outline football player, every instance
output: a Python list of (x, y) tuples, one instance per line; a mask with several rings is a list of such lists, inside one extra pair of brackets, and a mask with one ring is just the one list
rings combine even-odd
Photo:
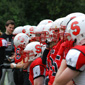
[(25, 47), (24, 51), (24, 55), (28, 58), (29, 63), (30, 61), (31, 63), (29, 71), (29, 75), (30, 85), (44, 85), (45, 71), (46, 70), (45, 66), (42, 62), (41, 55), (42, 57), (42, 48), (40, 47), (42, 47), (40, 43), (41, 42), (35, 41), (30, 43)]
[[(58, 74), (57, 74), (54, 82), (53, 85), (65, 85), (71, 80), (75, 81), (74, 82), (74, 84), (80, 85), (84, 85), (84, 79), (83, 81), (84, 75), (84, 71), (85, 73), (84, 67), (85, 61), (84, 56), (84, 52), (83, 50), (85, 49), (84, 46), (85, 42), (84, 44), (85, 40), (84, 42), (85, 38), (84, 33), (85, 32), (84, 27), (85, 20), (85, 16), (82, 16), (75, 18), (70, 21), (67, 26), (66, 31), (68, 33), (70, 33), (72, 38), (74, 42), (74, 47), (70, 49), (66, 56), (66, 61), (63, 66), (63, 72), (60, 72), (59, 70)], [(76, 28), (76, 32), (75, 30)], [(67, 65), (67, 67), (65, 66)], [(66, 62), (66, 65), (65, 64)]]

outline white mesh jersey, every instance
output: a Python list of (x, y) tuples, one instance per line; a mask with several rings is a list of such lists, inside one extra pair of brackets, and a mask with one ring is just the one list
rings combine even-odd
[(69, 51), (66, 57), (67, 65), (69, 67), (74, 70), (79, 71), (80, 71), (80, 74), (73, 79), (76, 85), (85, 85), (85, 46), (77, 46), (75, 47)]

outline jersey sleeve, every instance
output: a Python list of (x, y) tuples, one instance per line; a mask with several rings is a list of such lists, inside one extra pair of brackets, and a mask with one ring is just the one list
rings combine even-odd
[(42, 76), (43, 77), (45, 77), (45, 70), (44, 66), (40, 65), (38, 65), (34, 67), (33, 70), (33, 79), (35, 79)]
[(7, 41), (5, 39), (1, 38), (0, 39), (0, 47), (7, 47)]
[(85, 64), (84, 66), (85, 62), (84, 60), (85, 60), (84, 56), (85, 57), (81, 52), (81, 51), (75, 49), (71, 49), (67, 54), (66, 58), (66, 62), (68, 67), (74, 70), (81, 71), (85, 70)]

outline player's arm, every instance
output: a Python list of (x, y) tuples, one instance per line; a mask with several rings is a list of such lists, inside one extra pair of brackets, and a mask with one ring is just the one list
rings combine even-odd
[(45, 67), (41, 65), (38, 65), (33, 68), (34, 81), (34, 85), (44, 85), (45, 81), (44, 83), (45, 75)]
[[(64, 58), (61, 63), (60, 69), (59, 67), (57, 74), (56, 72), (56, 74), (54, 82), (54, 84), (56, 80), (61, 74), (65, 69), (67, 67), (66, 62), (66, 60)], [(73, 81), (71, 81), (73, 80), (69, 81), (66, 85), (73, 85)]]
[(56, 80), (55, 78), (55, 83), (54, 81), (53, 85), (65, 85), (71, 80), (79, 74), (80, 72), (73, 70), (68, 67), (61, 73), (61, 74)]
[(29, 66), (31, 62), (21, 63), (21, 62), (17, 64), (13, 63), (11, 63), (10, 66), (12, 68), (20, 68), (25, 69)]
[(66, 60), (64, 58), (61, 63), (60, 69), (59, 67), (57, 74), (56, 72), (55, 80), (58, 78), (67, 66), (66, 64)]
[(39, 77), (35, 79), (34, 80), (34, 85), (44, 85), (44, 77), (40, 76), (42, 77)]

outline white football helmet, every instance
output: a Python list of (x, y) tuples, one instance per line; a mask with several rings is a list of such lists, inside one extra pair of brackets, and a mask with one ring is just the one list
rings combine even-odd
[(52, 23), (53, 21), (49, 19), (45, 19), (41, 21), (40, 22), (38, 25), (45, 25), (49, 23)]
[(61, 24), (61, 28), (59, 34), (60, 32), (60, 36), (61, 40), (66, 41), (67, 40), (67, 36), (71, 37), (70, 36), (69, 34), (65, 32), (65, 30), (69, 22), (73, 19), (77, 17), (85, 15), (85, 14), (79, 12), (75, 12), (75, 13), (68, 14), (64, 19)]
[(34, 37), (35, 37), (34, 32), (34, 31), (36, 28), (36, 26), (27, 26), (23, 27), (22, 33), (24, 33), (28, 35), (30, 39), (31, 41), (33, 36)]
[[(63, 22), (64, 18), (64, 17), (60, 18), (59, 18), (54, 21), (51, 28), (55, 30), (55, 31), (58, 35), (58, 39), (59, 37), (59, 35), (61, 27), (61, 23)], [(61, 36), (60, 35), (60, 37), (61, 37)]]
[(27, 29), (28, 29), (32, 26), (29, 25), (25, 25), (27, 26), (23, 26), (22, 33), (24, 33), (28, 35), (27, 33)]
[[(80, 45), (85, 44), (85, 16), (81, 16), (79, 17), (78, 17), (69, 22), (68, 26), (67, 24), (66, 32), (71, 34), (72, 39), (75, 41), (76, 40), (75, 46), (76, 45), (82, 44)], [(68, 36), (68, 38), (69, 38), (69, 37)]]
[(68, 14), (64, 19), (62, 23), (61, 24), (62, 29), (64, 29), (65, 31), (66, 27), (71, 20), (77, 17), (85, 15), (85, 14), (79, 12), (75, 12), (75, 13)]
[(35, 41), (30, 43), (25, 47), (24, 51), (24, 55), (26, 55), (26, 57), (30, 58), (27, 60), (29, 61), (34, 61), (36, 58), (41, 57), (42, 53), (41, 45), (40, 42)]
[(15, 28), (13, 32), (13, 35), (17, 35), (18, 33), (22, 33), (23, 26), (19, 26)]
[(22, 47), (23, 45), (23, 48), (27, 45), (29, 41), (29, 37), (24, 33), (21, 33), (17, 34), (14, 38), (14, 44), (17, 48), (19, 46)]

